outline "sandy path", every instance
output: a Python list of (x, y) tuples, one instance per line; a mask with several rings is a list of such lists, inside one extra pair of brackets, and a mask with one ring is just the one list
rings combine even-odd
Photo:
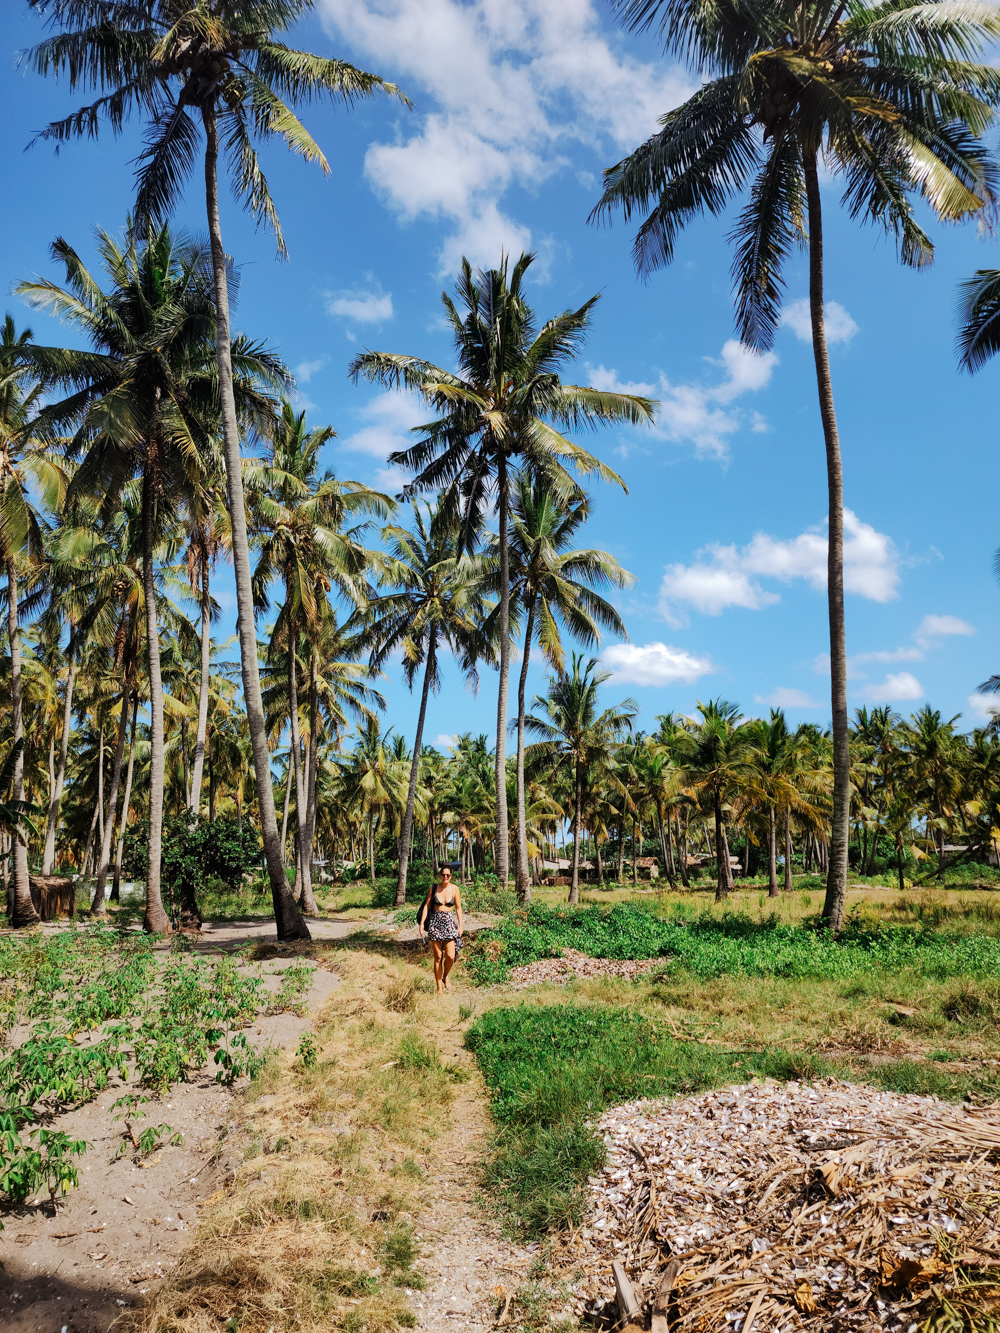
[[(438, 1039), (443, 1059), (465, 1065), (470, 1071), (469, 1081), (460, 1085), (452, 1108), (451, 1123), (437, 1158), (432, 1182), (436, 1187), (434, 1200), (414, 1221), (422, 1255), (416, 1266), (428, 1277), (428, 1289), (411, 1295), (419, 1327), (430, 1330), (480, 1329), (494, 1324), (497, 1311), (507, 1294), (524, 1282), (533, 1254), (507, 1241), (479, 1201), (478, 1169), (488, 1142), (489, 1124), (484, 1086), (472, 1055), (462, 1047), (460, 1033), (449, 1031)], [(457, 1016), (458, 997), (453, 1002)]]
[[(129, 1155), (114, 1158), (122, 1139), (123, 1123), (114, 1121), (108, 1108), (122, 1092), (114, 1083), (92, 1103), (56, 1118), (52, 1124), (92, 1145), (81, 1161), (80, 1186), (60, 1201), (54, 1218), (47, 1201), (7, 1212), (0, 1238), (0, 1260), (4, 1267), (0, 1299), (0, 1327), (7, 1333), (104, 1333), (116, 1315), (152, 1289), (162, 1275), (175, 1265), (197, 1223), (197, 1205), (215, 1191), (238, 1164), (238, 1155), (226, 1140), (234, 1126), (234, 1092), (215, 1083), (213, 1063), (192, 1079), (146, 1107), (151, 1125), (164, 1121), (185, 1136), (183, 1147), (165, 1147), (138, 1166)], [(248, 1034), (255, 1045), (294, 1048), (311, 1019), (287, 1014), (260, 1017)], [(304, 1002), (315, 1013), (338, 982), (336, 976), (318, 967)], [(274, 991), (280, 983), (279, 972), (296, 960), (273, 959), (262, 964), (267, 986)]]

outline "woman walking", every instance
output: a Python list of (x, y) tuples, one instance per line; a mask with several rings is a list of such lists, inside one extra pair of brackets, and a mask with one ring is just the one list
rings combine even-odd
[(448, 976), (454, 964), (457, 951), (462, 946), (463, 917), (460, 893), (457, 885), (452, 884), (452, 869), (446, 865), (440, 869), (440, 883), (436, 885), (432, 882), (423, 910), (418, 919), (419, 938), (424, 939), (425, 930), (431, 943), (434, 955), (434, 972), (437, 991), (450, 991)]

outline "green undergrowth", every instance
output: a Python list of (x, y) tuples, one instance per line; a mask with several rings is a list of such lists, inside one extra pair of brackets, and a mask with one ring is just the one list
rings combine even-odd
[(954, 934), (919, 926), (887, 924), (853, 913), (839, 939), (809, 924), (792, 925), (772, 916), (755, 919), (746, 913), (705, 913), (687, 918), (660, 916), (653, 906), (622, 902), (607, 911), (597, 906), (557, 909), (539, 904), (511, 913), (495, 929), (480, 934), (470, 952), (468, 969), (478, 984), (504, 983), (512, 967), (558, 955), (569, 946), (598, 959), (664, 959), (665, 967), (682, 967), (703, 980), (727, 974), (797, 978), (846, 979), (870, 973), (911, 968), (930, 978), (991, 975), (1000, 972), (1000, 939), (989, 935)]
[(984, 1078), (923, 1061), (899, 1060), (863, 1068), (834, 1063), (818, 1055), (791, 1052), (783, 1049), (742, 1050), (676, 1039), (666, 1025), (647, 1015), (624, 1007), (567, 1003), (543, 1007), (527, 1004), (487, 1011), (469, 1029), (465, 1043), (475, 1054), (490, 1093), (492, 1117), (496, 1126), (494, 1148), (485, 1170), (485, 1184), (521, 1234), (535, 1237), (557, 1227), (577, 1225), (582, 1215), (584, 1183), (604, 1161), (604, 1143), (586, 1122), (605, 1108), (645, 1097), (692, 1094), (710, 1087), (768, 1077), (781, 1081), (838, 1076), (901, 1092), (931, 1094), (954, 1100), (969, 1096), (988, 1101), (1000, 1094), (1000, 1077), (988, 1083)]
[[(261, 1010), (299, 1012), (312, 968), (290, 967), (276, 996), (269, 995), (260, 976), (250, 973), (231, 957), (207, 959), (158, 950), (156, 939), (140, 933), (95, 927), (62, 931), (49, 935), (0, 936), (0, 1206), (22, 1203), (31, 1195), (64, 1193), (78, 1182), (77, 1160), (89, 1146), (53, 1127), (53, 1117), (89, 1101), (115, 1082), (125, 1093), (114, 1105), (134, 1119), (139, 1109), (210, 1063), (220, 1084), (229, 1084), (256, 1073), (262, 1059), (244, 1034)], [(28, 1028), (26, 1037), (13, 1045), (10, 1032), (18, 1025)]]

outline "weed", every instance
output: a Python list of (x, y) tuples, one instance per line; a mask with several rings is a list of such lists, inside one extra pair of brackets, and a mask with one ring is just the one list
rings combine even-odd
[(296, 1059), (302, 1068), (308, 1070), (314, 1069), (318, 1061), (319, 1047), (315, 1037), (308, 1033), (304, 1033), (300, 1038), (296, 1052)]
[(404, 1013), (412, 1011), (416, 1006), (418, 994), (417, 978), (400, 978), (390, 982), (385, 991), (384, 1000), (385, 1007), (394, 1013)]
[(306, 1013), (305, 997), (310, 989), (315, 968), (312, 964), (297, 963), (291, 965), (284, 970), (281, 983), (269, 1006), (268, 1013), (275, 1014), (289, 1012), (302, 1016)]

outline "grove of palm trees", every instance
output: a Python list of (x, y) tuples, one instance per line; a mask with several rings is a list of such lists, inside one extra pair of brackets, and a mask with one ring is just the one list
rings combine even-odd
[[(608, 347), (618, 277), (557, 275), (573, 239), (509, 244), (483, 258), (474, 227), (449, 249), (441, 300), (400, 335), (390, 296), (302, 219), (331, 176), (342, 218), (361, 235), (362, 172), (390, 198), (379, 154), (403, 153), (402, 127), (420, 108), (401, 49), (445, 51), (473, 23), (501, 23), (481, 2), (345, 6), (339, 0), (16, 0), (32, 42), (12, 56), (45, 112), (27, 153), (54, 184), (76, 152), (127, 183), (127, 209), (84, 220), (77, 233), (33, 232), (34, 266), (13, 276), (0, 332), (0, 1321), (16, 1333), (393, 1333), (396, 1328), (905, 1330), (905, 1333), (995, 1333), (1000, 1320), (1000, 675), (958, 680), (971, 708), (939, 707), (906, 667), (976, 630), (928, 595), (907, 645), (869, 651), (851, 597), (869, 598), (887, 620), (903, 570), (944, 560), (866, 527), (844, 499), (871, 491), (842, 347), (858, 328), (827, 291), (863, 221), (914, 270), (977, 227), (984, 253), (994, 243), (1000, 7), (976, 0), (876, 4), (618, 0), (585, 8), (594, 97), (617, 50), (630, 81), (647, 64), (685, 71), (642, 140), (620, 129), (578, 226), (672, 293), (655, 318), (698, 324), (684, 311), (681, 241), (723, 223), (731, 381), (710, 393), (653, 375)], [(733, 405), (779, 365), (782, 328), (810, 345), (795, 444), (826, 522), (787, 542), (763, 535), (740, 548), (728, 525), (744, 498), (726, 490), (727, 432), (754, 432), (757, 473), (782, 446), (762, 414)], [(784, 665), (811, 662), (830, 690), (757, 693), (750, 665), (761, 654), (737, 627), (730, 661), (638, 642), (664, 570), (658, 614), (679, 635), (692, 624), (667, 598), (683, 585), (693, 614), (765, 613), (799, 577), (823, 598), (822, 638), (804, 613), (774, 650)], [(340, 349), (297, 362), (267, 319), (263, 269), (338, 265), (335, 293), (316, 280), (317, 302), (352, 313)], [(946, 409), (958, 421), (1000, 347), (1000, 268), (967, 272), (954, 296)], [(721, 467), (713, 485), (685, 495), (679, 470), (653, 463), (705, 411)], [(450, 989), (435, 988), (420, 908), (458, 910)], [(391, 115), (395, 146), (370, 147), (362, 166), (314, 128)], [(385, 438), (311, 401), (319, 376), (405, 433)], [(543, 24), (569, 6), (511, 6), (497, 60), (534, 59), (523, 23)], [(340, 59), (333, 37), (385, 27), (380, 74)], [(687, 567), (681, 514), (697, 509), (722, 523)], [(454, 126), (436, 171), (460, 175)], [(962, 524), (979, 559), (997, 536)], [(540, 198), (552, 185), (511, 149)], [(884, 432), (900, 469), (916, 446)], [(655, 531), (644, 531), (646, 500), (660, 487)]]

